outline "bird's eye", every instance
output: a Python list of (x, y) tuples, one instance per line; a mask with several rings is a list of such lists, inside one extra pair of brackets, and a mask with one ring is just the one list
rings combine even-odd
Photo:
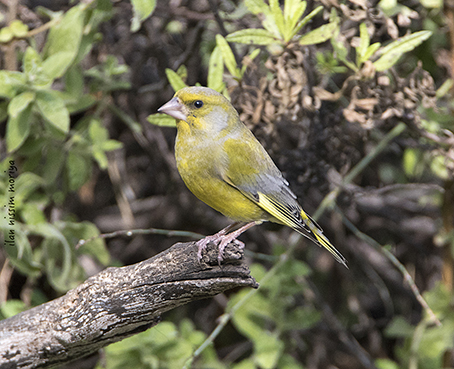
[(203, 105), (203, 101), (199, 100), (196, 100), (194, 103), (194, 107), (198, 109), (202, 107)]

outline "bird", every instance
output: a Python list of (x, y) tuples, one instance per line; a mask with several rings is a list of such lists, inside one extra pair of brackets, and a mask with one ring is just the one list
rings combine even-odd
[[(178, 90), (172, 99), (158, 109), (158, 112), (166, 114), (176, 119), (177, 134), (175, 144), (175, 155), (178, 172), (186, 186), (197, 198), (235, 222), (213, 235), (204, 237), (196, 243), (198, 247), (198, 260), (202, 260), (202, 252), (211, 241), (218, 245), (218, 264), (223, 260), (224, 249), (231, 242), (237, 242), (237, 237), (250, 228), (266, 221), (286, 225), (330, 252), (337, 261), (348, 268), (346, 259), (332, 244), (324, 234), (321, 228), (302, 208), (283, 175), (259, 141), (241, 120), (237, 111), (227, 98), (220, 93), (207, 87), (189, 86)], [(240, 225), (239, 229), (231, 231)]]

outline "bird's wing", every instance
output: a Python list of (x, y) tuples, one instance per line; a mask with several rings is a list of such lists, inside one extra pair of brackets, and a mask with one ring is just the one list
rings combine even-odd
[[(303, 220), (311, 220), (302, 210), (296, 199), (296, 197), (288, 186), (288, 182), (284, 179), (281, 173), (267, 153), (251, 133), (252, 138), (250, 137), (240, 140), (227, 139), (223, 147), (227, 153), (227, 164), (221, 175), (224, 181), (237, 189), (247, 197), (258, 205), (271, 215), (274, 220), (278, 222), (300, 231), (305, 231), (310, 234), (312, 233)], [(315, 226), (321, 231), (319, 225)]]
[(346, 266), (346, 260), (323, 233), (322, 229), (299, 205), (293, 192), (288, 188), (288, 183), (267, 153), (257, 141), (258, 146), (245, 140), (239, 142), (235, 140), (230, 143), (226, 142), (226, 150), (234, 155), (228, 155), (226, 170), (221, 175), (224, 181), (237, 189), (245, 196), (254, 202), (272, 216), (270, 220), (289, 226), (318, 245), (327, 249), (335, 258), (339, 262)]

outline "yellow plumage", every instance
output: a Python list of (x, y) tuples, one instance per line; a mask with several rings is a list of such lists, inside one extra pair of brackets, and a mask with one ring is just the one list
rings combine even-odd
[(199, 255), (209, 241), (219, 241), (219, 259), (222, 260), (223, 248), (243, 231), (258, 223), (269, 221), (287, 225), (319, 245), (325, 247), (338, 261), (346, 266), (346, 260), (329, 241), (320, 228), (302, 209), (281, 173), (260, 143), (251, 132), (241, 121), (237, 112), (228, 100), (216, 91), (203, 87), (187, 87), (178, 91), (172, 99), (158, 110), (177, 119), (177, 135), (175, 147), (175, 153), (178, 170), (183, 180), (191, 192), (208, 205), (237, 222), (250, 222), (238, 230), (227, 234), (227, 229), (199, 241)]

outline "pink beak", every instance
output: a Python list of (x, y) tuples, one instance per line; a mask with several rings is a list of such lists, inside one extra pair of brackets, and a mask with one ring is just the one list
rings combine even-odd
[(166, 114), (178, 120), (182, 120), (186, 122), (187, 116), (184, 111), (184, 105), (180, 103), (178, 97), (174, 97), (168, 102), (159, 108), (158, 111), (159, 112)]

